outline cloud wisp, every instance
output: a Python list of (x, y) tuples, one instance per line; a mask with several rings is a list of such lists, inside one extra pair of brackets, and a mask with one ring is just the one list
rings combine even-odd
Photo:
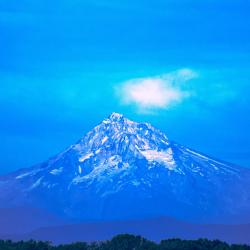
[(188, 69), (183, 69), (158, 76), (153, 77), (139, 78), (129, 80), (121, 84), (118, 89), (118, 93), (121, 100), (122, 104), (129, 105), (135, 105), (138, 112), (150, 113), (156, 110), (168, 108), (182, 101), (186, 98), (188, 98), (191, 94), (187, 89), (185, 85), (190, 80), (195, 78), (199, 75), (192, 70)]

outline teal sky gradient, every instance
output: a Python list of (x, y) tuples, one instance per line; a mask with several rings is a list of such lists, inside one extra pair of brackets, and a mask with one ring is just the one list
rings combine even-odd
[[(121, 113), (132, 119), (149, 122), (166, 133), (169, 138), (185, 145), (223, 160), (250, 167), (250, 109), (249, 105), (250, 53), (250, 1), (212, 0), (197, 1), (193, 0), (175, 1), (171, 0), (141, 1), (92, 1), (36, 0), (10, 1), (0, 0), (0, 173), (4, 173), (40, 162), (57, 153), (76, 141), (113, 111)], [(141, 112), (132, 104), (126, 106), (116, 92), (123, 83), (132, 79), (152, 77), (170, 73), (185, 68), (197, 73), (197, 77), (178, 87), (188, 91), (190, 96), (168, 107), (156, 109), (152, 112)]]

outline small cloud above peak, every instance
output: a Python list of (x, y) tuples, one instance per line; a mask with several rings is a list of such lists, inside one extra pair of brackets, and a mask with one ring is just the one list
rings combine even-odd
[(153, 77), (139, 78), (129, 80), (123, 83), (119, 86), (118, 93), (121, 99), (121, 102), (126, 105), (136, 105), (138, 112), (151, 112), (152, 110), (169, 108), (169, 107), (182, 101), (186, 98), (190, 96), (189, 92), (183, 89), (183, 84), (192, 79), (196, 78), (198, 75), (197, 73), (190, 69), (185, 68), (177, 71)]

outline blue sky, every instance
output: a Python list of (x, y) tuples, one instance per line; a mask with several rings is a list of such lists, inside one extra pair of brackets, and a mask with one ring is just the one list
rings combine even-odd
[[(144, 1), (92, 1), (34, 0), (12, 1), (0, 0), (0, 154), (0, 173), (4, 173), (40, 162), (57, 153), (76, 141), (95, 125), (114, 111), (122, 113), (131, 119), (150, 122), (165, 132), (169, 138), (223, 160), (250, 167), (250, 109), (249, 105), (250, 53), (250, 1), (212, 0), (197, 1), (185, 0), (180, 1), (166, 0)], [(149, 88), (152, 95), (148, 95), (144, 88)]]

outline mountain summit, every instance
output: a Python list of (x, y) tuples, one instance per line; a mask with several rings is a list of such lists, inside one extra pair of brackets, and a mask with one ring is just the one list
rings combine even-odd
[(45, 162), (27, 169), (23, 169), (11, 174), (0, 177), (0, 203), (2, 207), (30, 207), (41, 208), (65, 218), (73, 219), (79, 221), (104, 220), (119, 220), (147, 218), (170, 216), (191, 221), (208, 222), (240, 222), (247, 219), (250, 211), (250, 170), (217, 160), (169, 140), (166, 135), (148, 123), (140, 123), (134, 122), (117, 113), (113, 113), (76, 143), (72, 145), (63, 152)]

